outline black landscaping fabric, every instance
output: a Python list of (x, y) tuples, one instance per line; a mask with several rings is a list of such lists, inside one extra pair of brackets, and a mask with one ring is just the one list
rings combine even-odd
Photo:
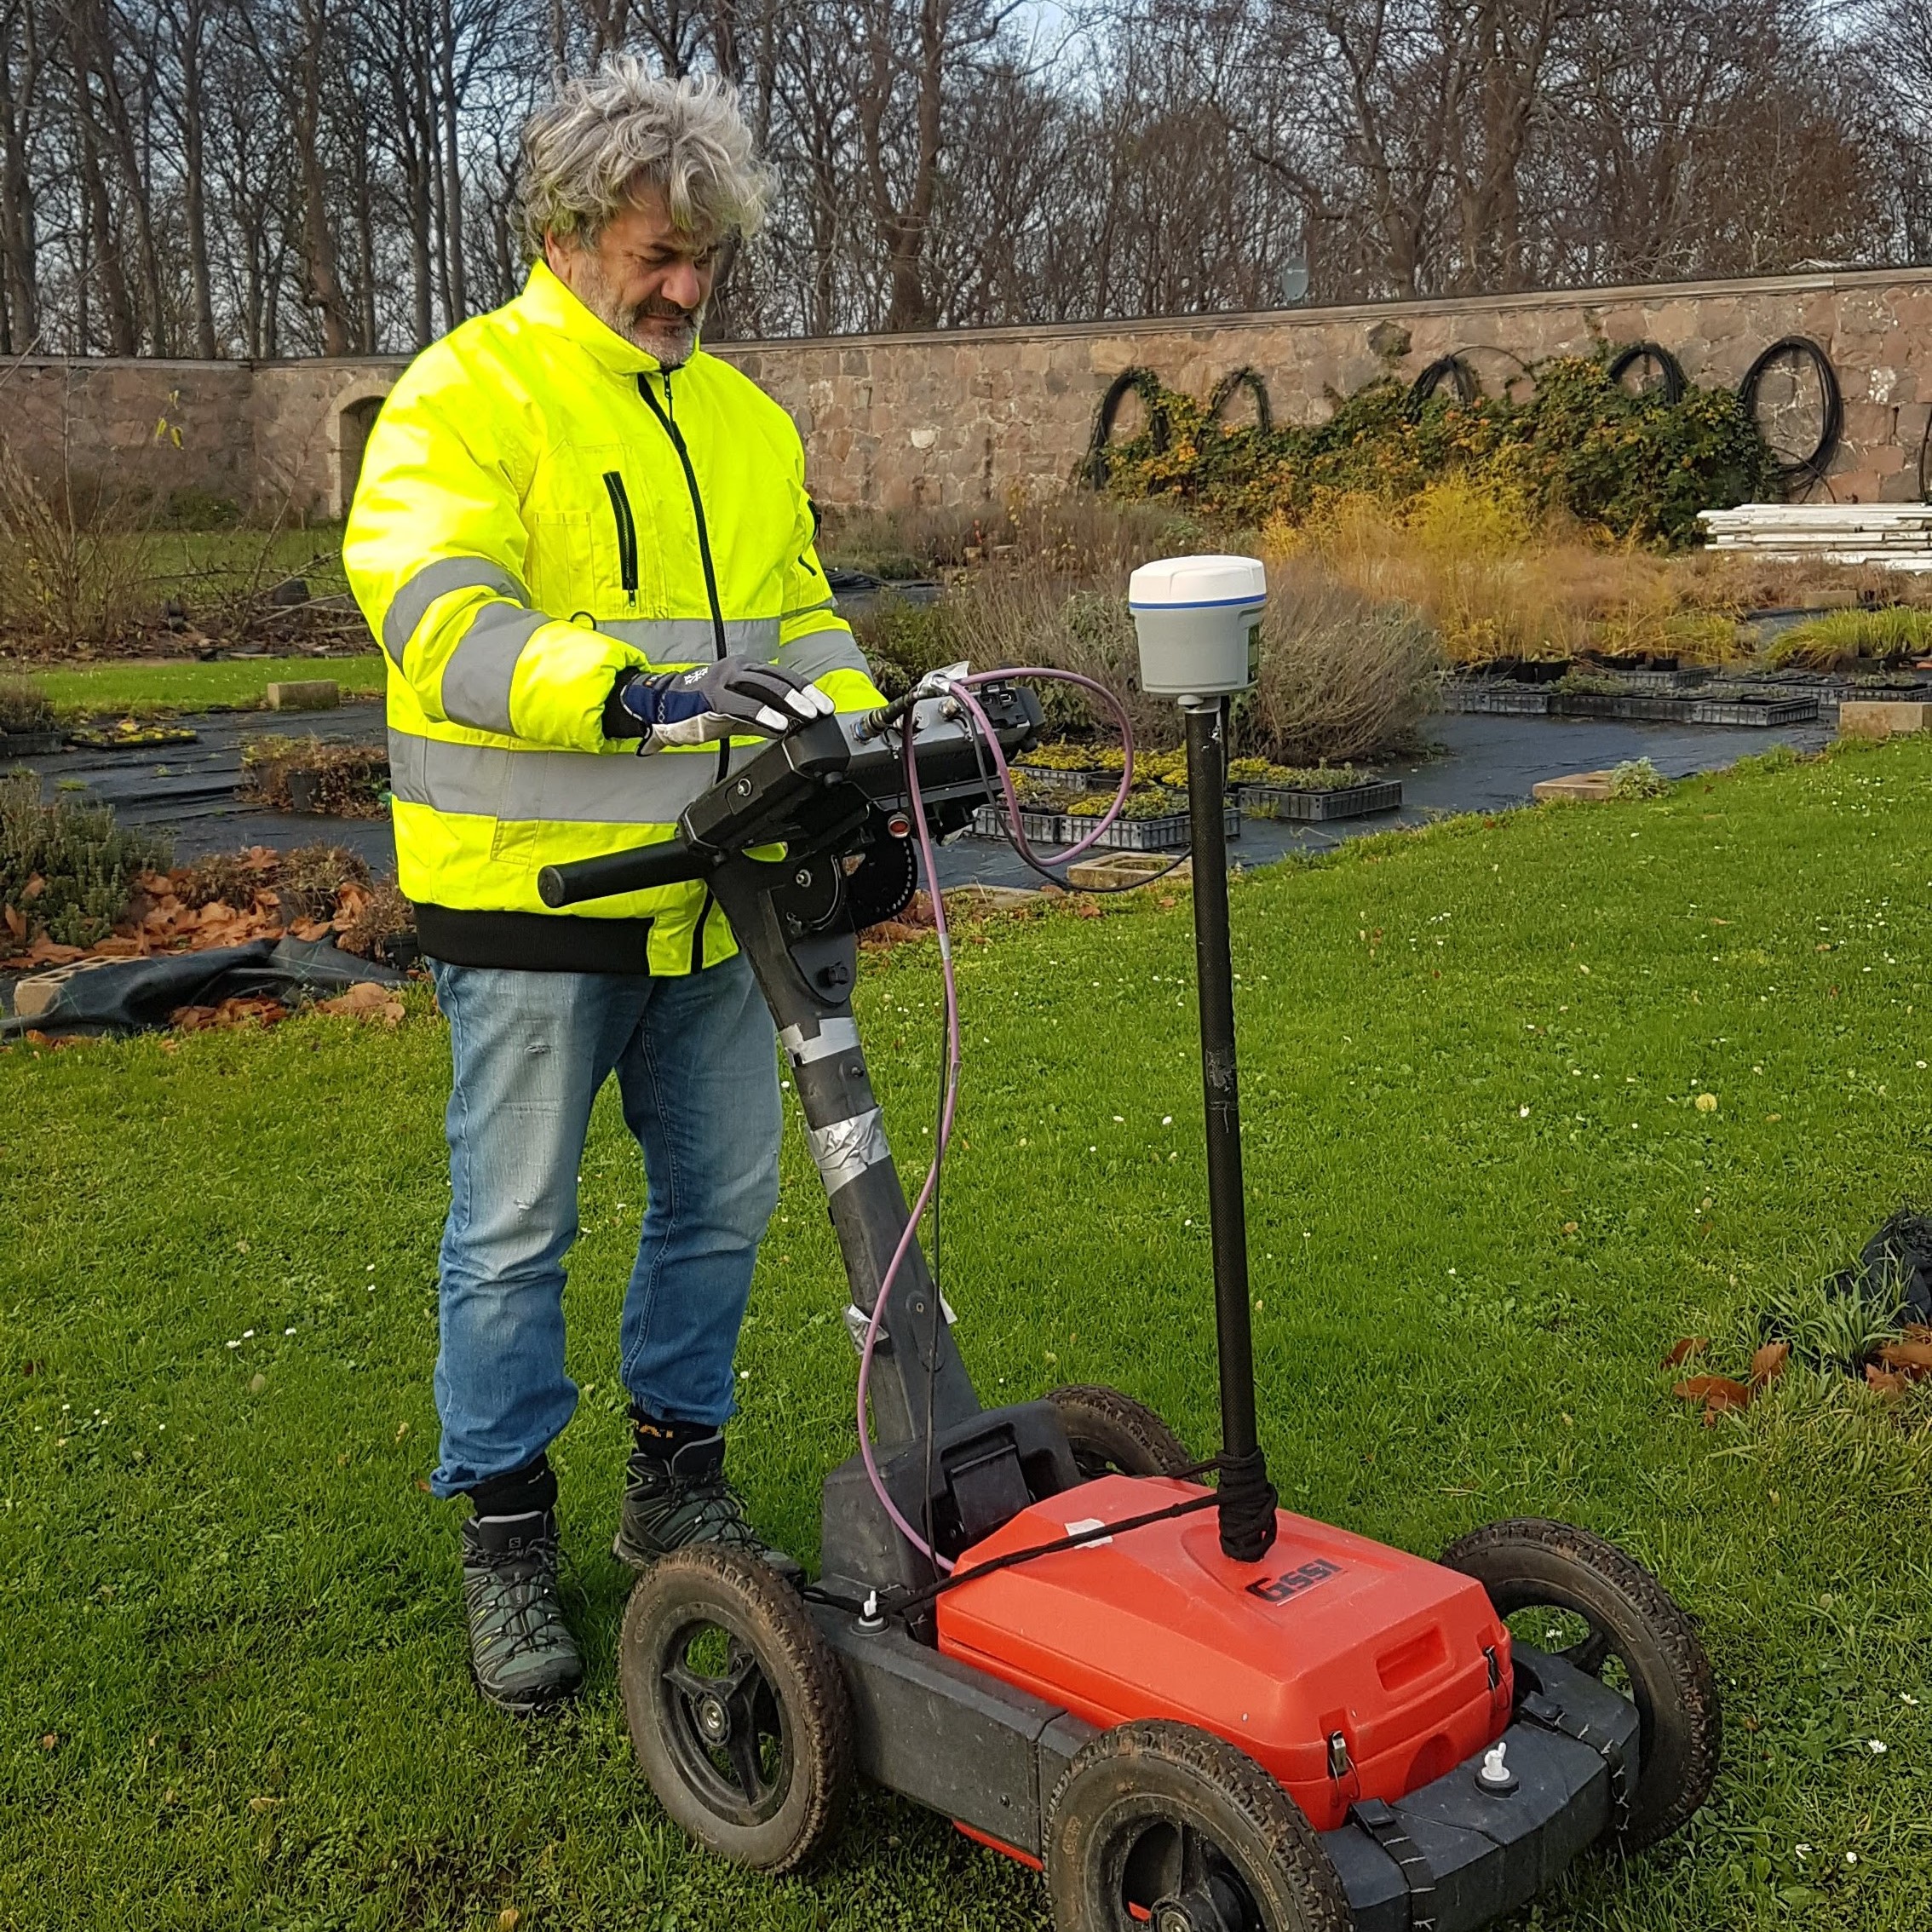
[(49, 1036), (126, 1034), (165, 1027), (172, 1013), (183, 1006), (215, 1004), (227, 998), (273, 998), (291, 1006), (306, 998), (333, 996), (358, 983), (400, 984), (405, 976), (384, 965), (342, 952), (331, 941), (283, 938), (192, 952), (78, 963), (52, 1006), (40, 1015), (0, 1018), (0, 1040), (17, 1038), (29, 1031)]

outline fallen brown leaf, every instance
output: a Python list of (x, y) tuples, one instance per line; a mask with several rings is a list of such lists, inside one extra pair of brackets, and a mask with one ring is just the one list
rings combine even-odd
[(1673, 1392), (1682, 1400), (1704, 1402), (1711, 1414), (1745, 1408), (1751, 1399), (1751, 1390), (1744, 1384), (1726, 1377), (1711, 1375), (1691, 1377), (1676, 1384)]
[(27, 926), (25, 918), (12, 904), (9, 902), (3, 909), (3, 917), (8, 929), (15, 940), (24, 941), (27, 935)]
[(289, 1011), (278, 999), (263, 997), (246, 999), (229, 998), (215, 1005), (189, 1005), (175, 1009), (170, 1016), (170, 1024), (183, 1032), (273, 1025), (286, 1018)]
[(1875, 1364), (1866, 1363), (1864, 1375), (1868, 1386), (1881, 1395), (1889, 1398), (1902, 1394), (1906, 1386), (1906, 1377), (1902, 1374), (1883, 1368)]
[(390, 988), (373, 982), (359, 982), (340, 995), (316, 1003), (316, 1012), (368, 1021), (379, 1019), (393, 1028), (405, 1018), (405, 1006)]
[(1692, 1337), (1683, 1338), (1676, 1343), (1665, 1358), (1665, 1366), (1678, 1367), (1690, 1357), (1708, 1347), (1710, 1338)]
[(1774, 1341), (1762, 1345), (1754, 1354), (1751, 1366), (1751, 1384), (1753, 1389), (1761, 1389), (1782, 1374), (1786, 1367), (1791, 1351), (1789, 1341)]
[(1885, 1344), (1878, 1349), (1879, 1359), (1886, 1368), (1895, 1371), (1908, 1379), (1918, 1379), (1932, 1374), (1932, 1342), (1907, 1340)]

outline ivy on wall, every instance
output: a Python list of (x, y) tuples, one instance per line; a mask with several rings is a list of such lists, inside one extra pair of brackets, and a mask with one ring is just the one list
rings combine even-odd
[(1698, 536), (1697, 512), (1762, 499), (1775, 492), (1779, 463), (1736, 391), (1686, 385), (1676, 400), (1620, 386), (1605, 358), (1567, 356), (1536, 365), (1533, 393), (1524, 401), (1439, 390), (1423, 396), (1393, 380), (1377, 381), (1343, 400), (1322, 424), (1222, 428), (1217, 408), (1158, 385), (1136, 370), (1147, 428), (1083, 462), (1083, 475), (1121, 498), (1172, 498), (1217, 520), (1255, 527), (1274, 517), (1299, 524), (1329, 497), (1356, 492), (1397, 503), (1451, 479), (1511, 497), (1537, 518), (1561, 513), (1620, 538), (1683, 544)]

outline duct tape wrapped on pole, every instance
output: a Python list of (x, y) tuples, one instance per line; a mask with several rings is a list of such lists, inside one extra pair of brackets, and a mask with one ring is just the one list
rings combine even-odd
[(1218, 1514), (1221, 1548), (1234, 1561), (1256, 1562), (1275, 1540), (1275, 1498), (1258, 1442), (1251, 1342), (1224, 819), (1228, 700), (1252, 686), (1258, 666), (1260, 620), (1266, 600), (1265, 570), (1258, 559), (1209, 555), (1163, 560), (1141, 566), (1130, 581), (1129, 602), (1136, 625), (1142, 690), (1177, 699), (1185, 716), (1199, 992), (1222, 1435)]

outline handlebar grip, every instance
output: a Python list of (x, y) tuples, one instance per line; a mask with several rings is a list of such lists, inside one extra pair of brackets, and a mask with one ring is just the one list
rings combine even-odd
[(544, 905), (555, 909), (590, 900), (608, 897), (697, 878), (709, 869), (709, 856), (696, 850), (682, 838), (674, 839), (541, 869), (537, 888)]

